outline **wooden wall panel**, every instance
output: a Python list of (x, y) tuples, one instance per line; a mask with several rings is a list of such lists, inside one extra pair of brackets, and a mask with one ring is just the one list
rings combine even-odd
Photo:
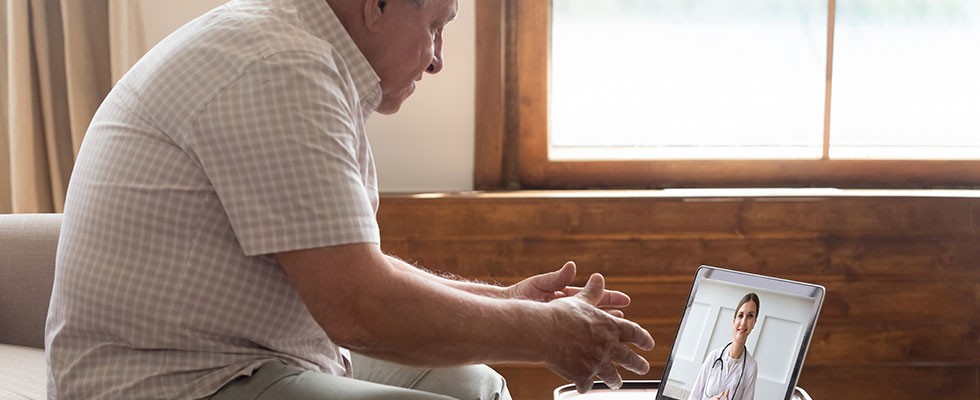
[(900, 399), (977, 399), (976, 376), (979, 369), (975, 366), (924, 366), (890, 365), (859, 366), (841, 365), (839, 366), (827, 366), (805, 367), (801, 375), (799, 386), (805, 388), (815, 400), (831, 399), (836, 400)]
[[(634, 300), (626, 315), (651, 331), (659, 345), (646, 355), (656, 368), (644, 379), (659, 379), (671, 348), (696, 268), (704, 263), (821, 284), (827, 288), (827, 295), (800, 382), (816, 399), (917, 398), (980, 399), (980, 211), (980, 195), (934, 196), (897, 195), (853, 196), (837, 194), (796, 196), (683, 196), (652, 192), (533, 192), (527, 193), (432, 196), (384, 195), (379, 213), (383, 250), (428, 268), (507, 285), (523, 277), (556, 269), (566, 260), (575, 260), (580, 268), (579, 284), (592, 272), (603, 272), (611, 288), (626, 291)], [(508, 380), (515, 399), (549, 399), (553, 387), (565, 383), (541, 365), (495, 365)]]

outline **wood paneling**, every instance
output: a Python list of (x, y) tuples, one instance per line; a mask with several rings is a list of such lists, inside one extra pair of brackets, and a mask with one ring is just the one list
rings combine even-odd
[[(799, 383), (816, 399), (919, 398), (976, 399), (980, 394), (980, 194), (936, 197), (910, 195), (850, 196), (846, 194), (785, 196), (683, 196), (652, 192), (532, 193), (431, 196), (383, 196), (379, 214), (383, 250), (432, 269), (503, 284), (559, 267), (565, 260), (576, 260), (582, 279), (594, 271), (605, 273), (610, 287), (630, 294), (634, 304), (626, 310), (627, 316), (650, 330), (659, 345), (646, 355), (655, 368), (649, 376), (632, 378), (659, 379), (672, 345), (696, 268), (704, 263), (825, 285), (827, 295)], [(496, 365), (508, 381), (515, 399), (549, 399), (553, 388), (565, 382), (540, 365)]]

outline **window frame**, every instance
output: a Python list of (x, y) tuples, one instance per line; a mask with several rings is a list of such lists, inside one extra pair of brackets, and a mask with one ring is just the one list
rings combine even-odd
[(828, 0), (828, 41), (823, 158), (816, 160), (638, 160), (614, 161), (553, 161), (548, 159), (548, 116), (549, 56), (550, 12), (551, 0), (481, 0), (476, 3), (477, 20), (476, 33), (477, 82), (474, 187), (479, 190), (504, 189), (668, 188), (677, 187), (811, 187), (872, 188), (980, 188), (980, 160), (833, 160), (828, 158), (832, 69), (835, 0)]

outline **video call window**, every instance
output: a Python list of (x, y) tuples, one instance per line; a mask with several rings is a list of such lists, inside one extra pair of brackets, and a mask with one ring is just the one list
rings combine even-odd
[[(731, 399), (783, 399), (791, 392), (802, 364), (801, 352), (805, 352), (822, 299), (822, 288), (813, 288), (810, 295), (760, 286), (698, 275), (661, 385), (659, 398), (681, 400), (709, 398), (727, 389)], [(743, 352), (748, 352), (737, 360), (730, 359), (728, 350), (740, 341), (744, 342)], [(740, 307), (741, 301), (757, 296), (747, 301)], [(783, 281), (787, 286), (796, 284)]]

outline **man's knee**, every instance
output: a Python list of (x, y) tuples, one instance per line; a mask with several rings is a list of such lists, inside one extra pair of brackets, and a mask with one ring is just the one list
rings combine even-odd
[(473, 378), (475, 382), (481, 382), (482, 391), (475, 393), (469, 398), (485, 400), (510, 400), (510, 395), (507, 387), (505, 378), (488, 366), (484, 365), (474, 365), (467, 367), (472, 369)]
[(507, 400), (511, 399), (505, 380), (501, 375), (486, 365), (471, 365), (456, 368), (438, 369), (433, 369), (418, 383), (417, 389), (429, 391), (465, 400)]

